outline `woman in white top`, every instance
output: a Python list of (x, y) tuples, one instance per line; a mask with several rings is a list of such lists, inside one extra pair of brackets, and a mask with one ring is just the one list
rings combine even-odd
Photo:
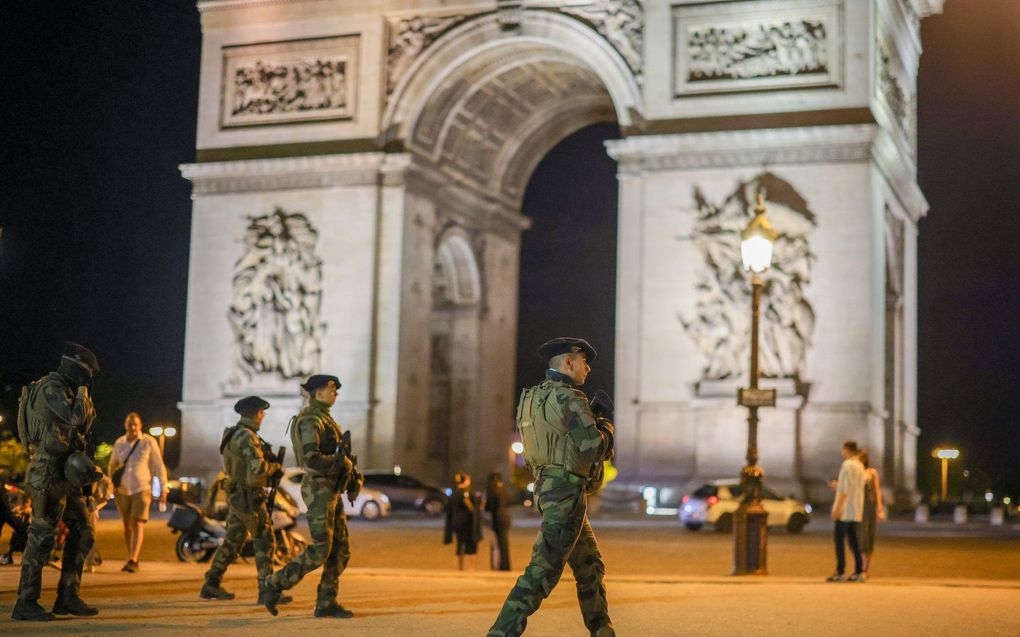
[(110, 474), (113, 478), (122, 467), (123, 472), (114, 495), (117, 508), (121, 515), (124, 527), (124, 536), (128, 551), (128, 560), (121, 571), (136, 573), (144, 535), (144, 524), (148, 520), (152, 497), (152, 486), (153, 476), (159, 479), (160, 502), (165, 504), (167, 493), (167, 474), (157, 440), (152, 436), (142, 432), (142, 421), (138, 413), (132, 412), (127, 415), (124, 423), (126, 434), (116, 440), (111, 458)]

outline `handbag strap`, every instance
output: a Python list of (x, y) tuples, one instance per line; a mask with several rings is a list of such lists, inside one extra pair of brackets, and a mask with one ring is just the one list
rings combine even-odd
[(126, 466), (128, 460), (131, 456), (140, 442), (141, 440), (141, 434), (135, 442), (128, 454), (125, 458), (123, 462), (124, 466)]

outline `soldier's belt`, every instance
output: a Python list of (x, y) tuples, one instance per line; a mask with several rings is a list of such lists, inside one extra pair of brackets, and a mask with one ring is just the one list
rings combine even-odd
[(586, 486), (588, 482), (587, 478), (569, 471), (563, 467), (558, 465), (546, 465), (539, 469), (539, 477), (548, 477), (565, 479), (573, 484), (581, 486)]

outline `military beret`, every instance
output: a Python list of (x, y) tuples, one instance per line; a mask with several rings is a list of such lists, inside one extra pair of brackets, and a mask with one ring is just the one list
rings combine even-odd
[(98, 360), (94, 353), (84, 346), (68, 341), (64, 341), (64, 352), (63, 356), (91, 369), (94, 374), (100, 371)]
[(234, 406), (234, 411), (240, 415), (247, 417), (253, 416), (260, 410), (270, 408), (270, 403), (257, 396), (247, 396), (237, 401)]
[(594, 361), (597, 355), (595, 348), (584, 339), (569, 337), (558, 337), (548, 341), (538, 348), (537, 354), (543, 361), (547, 361), (556, 356), (567, 353), (585, 353), (588, 362)]
[(329, 381), (333, 381), (338, 389), (342, 386), (338, 378), (338, 377), (331, 375), (317, 374), (309, 377), (307, 381), (299, 386), (310, 394), (319, 388), (327, 385)]

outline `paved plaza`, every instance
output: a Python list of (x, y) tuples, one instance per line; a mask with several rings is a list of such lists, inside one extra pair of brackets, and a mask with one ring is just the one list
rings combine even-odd
[[(671, 519), (595, 519), (608, 570), (608, 585), (612, 614), (620, 635), (668, 636), (791, 635), (1019, 635), (1020, 622), (1020, 534), (1012, 525), (994, 530), (934, 525), (919, 529), (906, 521), (889, 524), (878, 548), (874, 577), (867, 584), (824, 584), (832, 563), (828, 525), (816, 520), (805, 534), (795, 537), (781, 532), (770, 534), (768, 578), (729, 578), (730, 537), (708, 532), (691, 533), (677, 527)], [(441, 528), (435, 520), (397, 518), (378, 523), (352, 522), (354, 558), (341, 583), (341, 601), (357, 613), (350, 621), (311, 618), (317, 573), (294, 589), (295, 600), (274, 619), (254, 603), (256, 592), (254, 565), (239, 563), (230, 568), (224, 586), (239, 596), (231, 602), (201, 602), (197, 595), (205, 566), (173, 562), (172, 539), (161, 518), (152, 519), (139, 574), (123, 574), (118, 519), (108, 515), (100, 523), (99, 541), (108, 561), (84, 579), (83, 596), (102, 610), (92, 619), (65, 619), (42, 626), (11, 622), (8, 615), (15, 597), (18, 568), (0, 568), (0, 630), (5, 634), (209, 634), (266, 635), (309, 630), (338, 630), (345, 635), (481, 636), (489, 626), (526, 556), (536, 520), (526, 513), (516, 521), (512, 542), (514, 573), (456, 572), (451, 548), (441, 544)], [(529, 625), (528, 636), (584, 635), (569, 573)], [(46, 569), (43, 603), (51, 603), (58, 571)]]

